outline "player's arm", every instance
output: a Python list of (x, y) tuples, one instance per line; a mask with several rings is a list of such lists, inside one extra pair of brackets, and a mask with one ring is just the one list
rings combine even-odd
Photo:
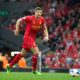
[(15, 35), (18, 36), (19, 32), (19, 27), (22, 20), (22, 18), (21, 18), (17, 20), (16, 24)]
[(29, 20), (29, 17), (25, 16), (26, 17), (19, 18), (16, 23), (15, 35), (18, 36), (19, 32), (19, 27), (23, 21), (24, 22), (25, 22)]
[(19, 32), (19, 27), (22, 22), (26, 22), (26, 23), (30, 21), (31, 21), (32, 17), (31, 19), (31, 16), (27, 16), (23, 17), (17, 20), (16, 24), (15, 35), (18, 36)]
[(49, 37), (47, 27), (44, 23), (43, 26), (43, 40), (47, 42), (49, 39)]

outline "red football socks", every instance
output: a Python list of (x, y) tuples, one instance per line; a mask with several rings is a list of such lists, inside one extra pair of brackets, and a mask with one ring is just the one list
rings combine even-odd
[(10, 64), (10, 68), (12, 68), (14, 64), (15, 64), (23, 57), (20, 53), (18, 54), (17, 54), (11, 62)]
[(37, 65), (38, 55), (33, 55), (32, 58), (32, 70), (35, 71), (37, 67)]

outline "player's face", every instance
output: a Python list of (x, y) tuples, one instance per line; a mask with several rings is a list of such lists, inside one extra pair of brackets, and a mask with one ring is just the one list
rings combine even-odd
[(42, 10), (39, 10), (35, 11), (35, 16), (38, 18), (42, 16)]

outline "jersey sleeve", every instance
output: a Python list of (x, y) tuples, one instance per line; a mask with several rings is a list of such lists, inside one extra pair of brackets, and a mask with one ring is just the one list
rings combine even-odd
[(27, 22), (31, 21), (31, 16), (26, 16), (19, 19), (23, 22)]
[(46, 25), (46, 21), (43, 17), (43, 24), (42, 22), (43, 28), (43, 30), (45, 30), (47, 26)]
[(42, 22), (43, 20), (42, 24), (46, 24), (46, 22), (44, 18), (42, 18)]

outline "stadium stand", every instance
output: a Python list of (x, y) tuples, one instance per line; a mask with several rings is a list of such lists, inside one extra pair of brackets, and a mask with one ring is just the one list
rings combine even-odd
[[(26, 0), (28, 1), (22, 0), (8, 0), (8, 2), (2, 3), (0, 5), (1, 6), (0, 9), (4, 10), (5, 8), (8, 12), (9, 10), (9, 16), (7, 17), (0, 18), (1, 22), (0, 34), (3, 34), (1, 35), (0, 36), (0, 45), (2, 45), (12, 49), (13, 50), (20, 50), (22, 41), (22, 35), (24, 27), (21, 28), (21, 32), (22, 31), (17, 40), (13, 33), (15, 26), (16, 19), (22, 16), (27, 14), (28, 15), (33, 13), (35, 5), (36, 6), (41, 6), (44, 10), (44, 16), (45, 16), (48, 28), (50, 40), (49, 46), (51, 49), (51, 51), (46, 53), (47, 54), (42, 54), (42, 67), (55, 68), (68, 68), (66, 69), (73, 68), (80, 68), (80, 28), (77, 27), (80, 26), (80, 5), (77, 3), (80, 3), (79, 0), (78, 0), (75, 2), (74, 0), (72, 4), (72, 0), (44, 0), (43, 4), (41, 1), (42, 0)], [(43, 47), (43, 45), (46, 49), (47, 47), (46, 45), (46, 47), (42, 44), (41, 45), (39, 44), (41, 51)], [(15, 1), (15, 3), (12, 3), (12, 1)], [(7, 37), (8, 35), (8, 39)], [(7, 34), (4, 34), (5, 33)]]

